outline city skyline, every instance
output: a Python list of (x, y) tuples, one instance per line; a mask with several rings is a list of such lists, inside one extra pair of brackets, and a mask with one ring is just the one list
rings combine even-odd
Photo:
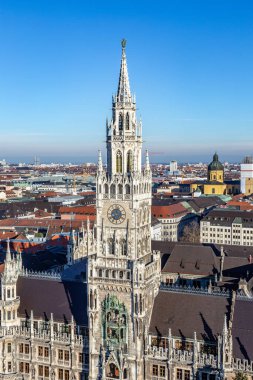
[(76, 1), (70, 5), (65, 1), (54, 1), (54, 8), (49, 1), (27, 2), (10, 1), (6, 4), (0, 4), (1, 59), (0, 64), (0, 126), (3, 142), (1, 157), (11, 161), (31, 161), (34, 155), (39, 156), (42, 162), (58, 161), (67, 162), (97, 161), (97, 147), (104, 151), (105, 115), (110, 116), (112, 88), (116, 91), (119, 53), (118, 48), (121, 38), (125, 37), (128, 41), (127, 50), (131, 91), (137, 94), (138, 114), (144, 116), (145, 139), (144, 146), (149, 149), (151, 162), (167, 162), (173, 158), (181, 162), (211, 161), (214, 151), (218, 151), (221, 161), (240, 162), (245, 155), (253, 154), (252, 140), (252, 78), (251, 71), (253, 54), (250, 49), (253, 32), (251, 22), (253, 7), (248, 0), (240, 6), (234, 1), (230, 2), (194, 1), (189, 4), (185, 1), (167, 4), (162, 1), (157, 7), (151, 2), (140, 1), (136, 4), (124, 6), (112, 1), (105, 6), (99, 1), (94, 5)]

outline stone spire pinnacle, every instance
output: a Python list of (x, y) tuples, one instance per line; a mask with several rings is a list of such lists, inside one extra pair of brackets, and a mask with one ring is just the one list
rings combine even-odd
[(150, 170), (149, 156), (148, 151), (147, 149), (146, 151), (146, 157), (145, 168), (146, 170)]
[(102, 158), (101, 150), (99, 150), (98, 153), (98, 171), (101, 172), (103, 171)]
[(119, 81), (117, 95), (117, 102), (126, 103), (131, 103), (132, 99), (130, 89), (128, 73), (126, 57), (125, 49), (126, 45), (126, 41), (124, 38), (121, 43), (122, 47), (122, 53), (121, 64)]
[(9, 262), (13, 259), (12, 258), (10, 250), (10, 241), (8, 237), (7, 241), (7, 245), (6, 256), (6, 260), (4, 261)]
[(225, 314), (224, 318), (223, 329), (223, 335), (225, 336), (227, 333), (227, 318)]

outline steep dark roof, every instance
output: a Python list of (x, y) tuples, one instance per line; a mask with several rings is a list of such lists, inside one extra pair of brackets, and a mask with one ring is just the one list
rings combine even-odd
[(187, 245), (177, 244), (174, 248), (163, 269), (162, 268), (162, 272), (176, 273), (206, 276), (214, 275), (215, 273), (219, 272), (220, 267), (219, 260), (216, 256), (213, 250), (210, 246), (196, 245)]
[[(231, 257), (246, 258), (249, 260), (250, 260), (250, 254), (253, 258), (253, 250), (251, 246), (237, 246), (227, 245), (223, 245), (223, 248), (225, 256)], [(218, 255), (220, 255), (221, 247), (221, 245), (216, 244), (215, 243), (214, 248), (217, 252)]]
[(245, 227), (252, 227), (253, 223), (253, 212), (251, 211), (246, 211), (227, 209), (216, 209), (211, 211), (201, 220), (208, 221), (209, 221), (211, 225), (229, 226), (233, 223), (237, 223), (241, 224)]
[(188, 202), (193, 209), (198, 212), (204, 209), (208, 209), (219, 205), (223, 205), (226, 203), (219, 198), (221, 197), (214, 196), (212, 197), (204, 197), (194, 198), (188, 201)]
[(239, 300), (237, 299), (235, 303), (234, 315), (232, 328), (233, 344), (233, 356), (240, 359), (244, 359), (252, 361), (253, 359), (253, 329), (252, 322), (253, 308), (253, 304), (252, 300)]
[(170, 254), (175, 246), (177, 242), (165, 241), (152, 240), (151, 243), (152, 250), (157, 250), (161, 252), (162, 254), (165, 253)]
[(19, 316), (29, 316), (32, 310), (36, 318), (49, 319), (52, 312), (55, 321), (70, 323), (72, 314), (77, 325), (87, 326), (88, 322), (87, 315), (87, 285), (81, 282), (67, 281), (62, 282), (50, 279), (29, 278), (23, 277), (19, 277), (17, 285), (17, 293), (20, 298)]
[(172, 335), (178, 337), (192, 339), (195, 331), (197, 335), (197, 339), (208, 341), (216, 341), (218, 334), (222, 333), (224, 320), (224, 316), (228, 315), (230, 307), (229, 300), (227, 297), (198, 294), (174, 292), (164, 290), (160, 290), (155, 300), (150, 326), (150, 333), (154, 335), (164, 336), (168, 336), (168, 329), (171, 327)]
[(225, 257), (224, 260), (223, 272), (223, 276), (236, 278), (238, 279), (243, 278), (247, 280), (253, 275), (253, 265), (248, 262), (247, 258), (229, 257)]

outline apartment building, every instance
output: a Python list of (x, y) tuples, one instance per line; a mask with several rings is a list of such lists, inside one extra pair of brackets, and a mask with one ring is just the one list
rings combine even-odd
[(166, 241), (172, 241), (177, 242), (182, 234), (185, 225), (197, 219), (196, 214), (189, 212), (189, 210), (180, 203), (174, 204), (169, 204), (153, 205), (152, 208), (152, 216), (160, 221), (161, 225), (161, 240)]
[(230, 245), (253, 246), (253, 211), (245, 211), (226, 209), (216, 209), (211, 211), (201, 220), (200, 225), (200, 238), (202, 243), (212, 243), (219, 244)]

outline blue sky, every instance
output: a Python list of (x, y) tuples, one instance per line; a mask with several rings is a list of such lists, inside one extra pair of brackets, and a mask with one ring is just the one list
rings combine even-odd
[(105, 148), (105, 118), (110, 116), (111, 96), (116, 90), (119, 72), (121, 50), (120, 42), (123, 37), (127, 39), (127, 55), (131, 89), (136, 94), (138, 111), (143, 121), (144, 146), (149, 148), (152, 162), (175, 160), (181, 161), (209, 161), (215, 149), (219, 152), (221, 160), (239, 161), (247, 154), (253, 154), (253, 21), (253, 1), (224, 0), (138, 1), (122, 2), (118, 1), (52, 0), (0, 0), (0, 122), (1, 144), (0, 159), (31, 161), (35, 153), (44, 161), (82, 162), (96, 159), (98, 148)]

